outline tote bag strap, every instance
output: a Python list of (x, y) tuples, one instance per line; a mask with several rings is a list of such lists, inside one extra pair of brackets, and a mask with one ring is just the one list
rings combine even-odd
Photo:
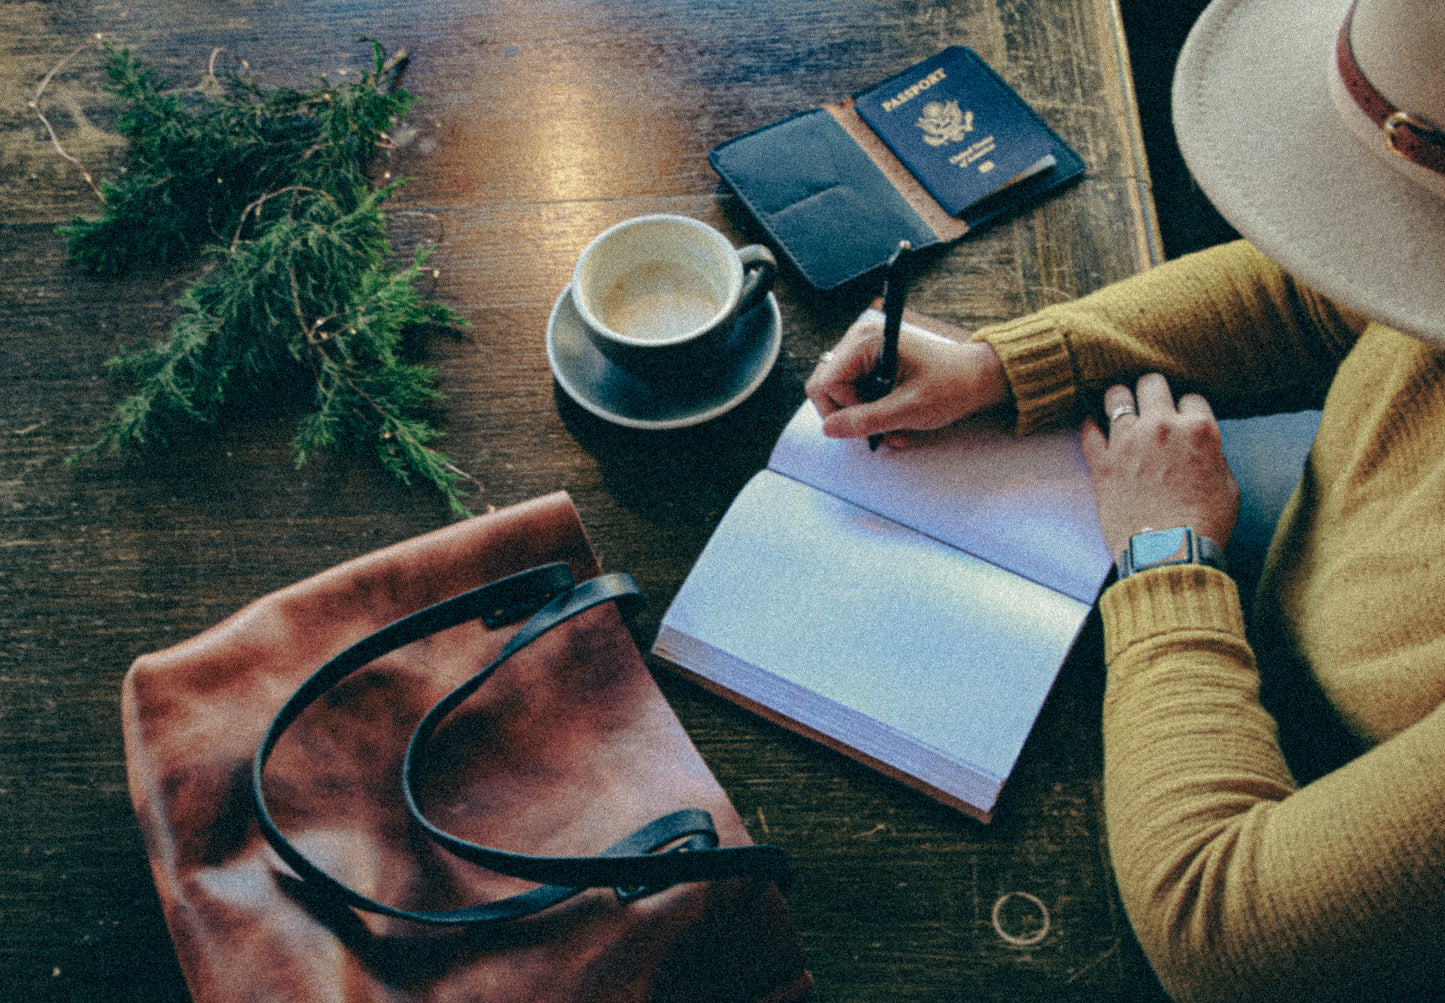
[[(604, 602), (616, 602), (625, 616), (636, 609), (642, 598), (631, 576), (607, 573), (576, 586), (565, 562), (531, 569), (437, 603), (382, 628), (332, 658), (308, 678), (277, 712), (260, 743), (252, 767), (252, 792), (259, 828), (266, 841), (309, 888), (354, 909), (431, 925), (496, 925), (534, 914), (592, 887), (612, 887), (623, 902), (683, 882), (743, 877), (767, 879), (786, 885), (789, 873), (785, 855), (779, 847), (760, 845), (721, 847), (711, 816), (698, 808), (677, 810), (647, 824), (592, 857), (542, 857), (487, 847), (455, 837), (434, 825), (422, 813), (414, 788), (427, 745), (440, 723), (515, 653), (561, 623)], [(478, 618), (492, 629), (525, 616), (526, 620), (493, 661), (434, 705), (414, 730), (403, 761), (402, 775), (406, 808), (430, 837), (456, 856), (498, 873), (538, 882), (540, 887), (503, 899), (455, 909), (429, 911), (404, 909), (384, 904), (350, 888), (314, 864), (286, 838), (268, 812), (263, 783), (265, 765), (284, 732), (307, 707), (347, 675), (390, 652), (439, 631)]]

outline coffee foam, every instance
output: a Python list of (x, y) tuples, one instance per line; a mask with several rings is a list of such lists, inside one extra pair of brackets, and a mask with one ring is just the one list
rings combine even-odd
[(699, 271), (677, 261), (653, 260), (634, 266), (614, 282), (601, 299), (599, 319), (611, 330), (626, 337), (642, 341), (666, 341), (706, 326), (719, 313), (721, 305), (711, 282)]

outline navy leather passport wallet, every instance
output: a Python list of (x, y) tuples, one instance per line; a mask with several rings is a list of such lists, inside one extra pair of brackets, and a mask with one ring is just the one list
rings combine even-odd
[(903, 238), (918, 249), (955, 240), (989, 220), (1028, 203), (1081, 175), (1086, 167), (1080, 157), (972, 50), (956, 45), (840, 103), (810, 109), (718, 145), (708, 155), (715, 170), (746, 205), (781, 250), (816, 289), (831, 289), (883, 265)]

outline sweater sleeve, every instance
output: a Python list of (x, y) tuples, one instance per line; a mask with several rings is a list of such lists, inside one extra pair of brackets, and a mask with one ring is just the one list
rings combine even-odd
[(1413, 979), (1440, 980), (1445, 955), (1438, 932), (1445, 927), (1445, 705), (1352, 762), (1307, 786), (1296, 788), (1279, 750), (1273, 721), (1258, 702), (1259, 680), (1244, 633), (1236, 589), (1227, 575), (1205, 567), (1177, 566), (1140, 573), (1112, 586), (1101, 600), (1108, 668), (1104, 713), (1105, 819), (1121, 897), (1142, 945), (1166, 988), (1179, 1000), (1406, 998)]
[(1172, 378), (1177, 391), (1192, 389), (1203, 393), (1221, 416), (1272, 413), (1318, 406), (1334, 372), (1365, 324), (1362, 318), (1341, 311), (1324, 298), (1296, 282), (1245, 241), (1237, 241), (1175, 260), (1073, 302), (1053, 306), (1016, 320), (979, 329), (974, 338), (988, 341), (1000, 355), (1018, 408), (1018, 431), (1027, 432), (1046, 425), (1077, 420), (1109, 384), (1157, 370)]

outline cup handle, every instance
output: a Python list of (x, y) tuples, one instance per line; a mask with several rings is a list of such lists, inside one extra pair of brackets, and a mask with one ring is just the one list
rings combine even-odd
[(749, 245), (738, 250), (737, 254), (744, 270), (744, 277), (736, 315), (741, 317), (760, 304), (773, 286), (777, 272), (777, 264), (774, 256), (768, 248), (762, 245)]

